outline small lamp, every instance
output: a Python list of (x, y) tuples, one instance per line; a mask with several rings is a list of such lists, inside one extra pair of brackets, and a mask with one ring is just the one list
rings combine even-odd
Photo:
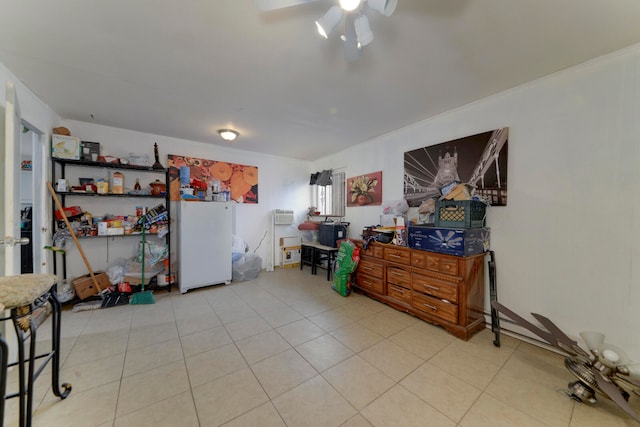
[(222, 139), (229, 142), (233, 141), (240, 135), (237, 131), (229, 129), (219, 129), (218, 132)]

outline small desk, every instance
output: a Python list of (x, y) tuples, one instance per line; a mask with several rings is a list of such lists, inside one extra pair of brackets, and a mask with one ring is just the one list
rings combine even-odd
[[(318, 267), (322, 268), (327, 270), (327, 279), (328, 281), (332, 279), (332, 274), (333, 266), (338, 249), (333, 247), (328, 246), (317, 243), (303, 241), (301, 249), (301, 258), (300, 269), (302, 270), (304, 265), (311, 265), (311, 274), (316, 276)], [(326, 260), (326, 265), (322, 262)]]

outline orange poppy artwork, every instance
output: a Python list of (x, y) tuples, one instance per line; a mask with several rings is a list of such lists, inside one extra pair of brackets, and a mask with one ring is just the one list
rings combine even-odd
[(231, 202), (258, 204), (258, 167), (251, 166), (170, 154), (168, 158), (168, 163), (171, 201), (183, 198), (180, 189), (186, 187), (193, 189), (193, 196), (189, 195), (189, 198), (204, 198), (208, 184), (212, 182), (219, 184), (217, 190), (221, 193), (228, 192)]

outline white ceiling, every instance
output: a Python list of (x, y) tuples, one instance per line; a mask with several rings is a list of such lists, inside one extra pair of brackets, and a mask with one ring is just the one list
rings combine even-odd
[(345, 62), (337, 30), (326, 40), (317, 35), (314, 23), (336, 0), (323, 0), (262, 14), (252, 0), (119, 0), (99, 1), (77, 0), (0, 0), (0, 61), (64, 118), (215, 144), (224, 144), (214, 131), (228, 126), (242, 133), (234, 148), (310, 160), (367, 140), (462, 105), (621, 48), (640, 42), (640, 0), (400, 0), (394, 15), (385, 18), (372, 12), (370, 19), (375, 38), (356, 62)]

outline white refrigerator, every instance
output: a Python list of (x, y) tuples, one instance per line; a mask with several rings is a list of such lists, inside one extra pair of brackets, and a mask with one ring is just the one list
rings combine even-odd
[(190, 289), (217, 284), (230, 284), (232, 277), (232, 247), (233, 225), (233, 208), (232, 203), (222, 202), (192, 202), (180, 201), (178, 205), (178, 248), (179, 252), (178, 277), (178, 284), (180, 292), (184, 294)]

